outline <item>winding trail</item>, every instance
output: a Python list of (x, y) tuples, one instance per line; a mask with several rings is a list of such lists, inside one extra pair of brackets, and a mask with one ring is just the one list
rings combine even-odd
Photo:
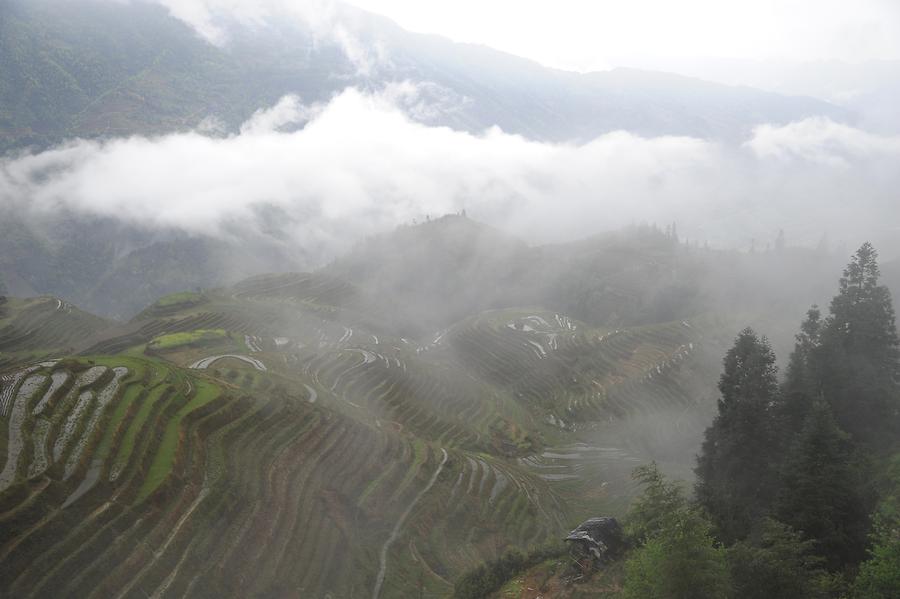
[(442, 448), (441, 451), (443, 455), (442, 460), (426, 486), (419, 492), (397, 521), (388, 538), (382, 547), (380, 553), (380, 560), (379, 569), (373, 590), (372, 599), (378, 599), (385, 579), (387, 563), (387, 554), (391, 545), (395, 542), (405, 521), (411, 512), (424, 495), (428, 492), (435, 483), (449, 457), (446, 450)]

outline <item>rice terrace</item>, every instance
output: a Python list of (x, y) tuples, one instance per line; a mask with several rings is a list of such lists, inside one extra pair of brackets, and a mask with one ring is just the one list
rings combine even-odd
[[(75, 596), (277, 595), (296, 592), (337, 596), (447, 594), (460, 574), (512, 546), (526, 547), (555, 539), (567, 526), (599, 509), (621, 514), (631, 494), (630, 469), (670, 435), (669, 426), (643, 416), (698, 411), (689, 380), (711, 323), (701, 319), (615, 329), (596, 328), (564, 314), (535, 308), (489, 309), (420, 337), (393, 335), (367, 307), (363, 291), (329, 273), (258, 276), (227, 288), (164, 297), (125, 324), (108, 323), (49, 298), (6, 301), (0, 336), (3, 352), (4, 469), (2, 476), (3, 568), (6, 591), (17, 596), (44, 596), (54, 588)], [(55, 340), (33, 333), (53, 326)], [(632, 421), (641, 431), (626, 432)]]

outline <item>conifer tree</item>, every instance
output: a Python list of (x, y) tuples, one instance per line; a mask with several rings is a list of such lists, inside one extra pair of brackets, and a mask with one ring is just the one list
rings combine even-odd
[(829, 568), (835, 570), (848, 564), (858, 563), (864, 555), (868, 525), (868, 516), (871, 506), (866, 497), (864, 484), (866, 465), (855, 453), (849, 436), (837, 426), (828, 404), (816, 401), (784, 462), (780, 490), (775, 506), (775, 517), (816, 542), (817, 553), (824, 557)]
[(785, 373), (785, 378), (779, 398), (776, 416), (779, 422), (780, 450), (785, 451), (789, 442), (800, 429), (805, 419), (810, 412), (814, 399), (821, 394), (819, 380), (819, 364), (816, 353), (820, 347), (823, 323), (820, 310), (814, 305), (808, 310), (806, 319), (801, 325), (801, 331), (796, 336), (795, 348), (790, 357)]
[(900, 376), (900, 348), (890, 290), (879, 284), (877, 253), (870, 243), (864, 243), (855, 254), (841, 277), (839, 293), (831, 302), (830, 315), (822, 330), (820, 347), (816, 350), (819, 375), (819, 390), (831, 406), (840, 427), (852, 435), (853, 439), (877, 450), (888, 450), (896, 444), (900, 414), (900, 388), (897, 381)]
[(709, 513), (719, 530), (722, 540), (728, 543), (745, 537), (762, 515), (766, 513), (774, 496), (775, 479), (769, 470), (777, 434), (772, 410), (777, 394), (775, 356), (765, 338), (760, 338), (749, 328), (740, 333), (733, 348), (727, 352), (724, 362), (724, 370), (719, 383), (721, 398), (718, 403), (718, 413), (712, 425), (707, 429), (696, 469), (697, 481), (695, 490), (698, 501)]

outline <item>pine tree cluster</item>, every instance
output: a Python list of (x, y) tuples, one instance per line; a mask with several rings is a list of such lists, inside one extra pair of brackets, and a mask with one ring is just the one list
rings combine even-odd
[[(880, 284), (876, 250), (867, 242), (856, 252), (843, 275), (826, 317), (814, 306), (801, 326), (783, 381), (779, 384), (774, 354), (766, 339), (749, 329), (743, 330), (725, 357), (716, 419), (706, 432), (697, 466), (696, 499), (712, 522), (716, 538), (747, 563), (735, 562), (732, 574), (751, 582), (772, 574), (765, 572), (765, 539), (790, 539), (793, 534), (815, 559), (812, 563), (849, 585), (860, 569), (869, 577), (882, 572), (900, 571), (897, 512), (881, 517), (873, 529), (873, 513), (893, 492), (898, 478), (885, 475), (885, 466), (897, 450), (900, 413), (900, 349), (890, 291)], [(834, 596), (900, 597), (900, 586), (882, 593), (864, 594), (861, 575), (857, 587), (848, 587)], [(821, 596), (809, 589), (802, 593), (796, 590), (767, 596)], [(892, 564), (875, 563), (875, 560), (892, 559)]]

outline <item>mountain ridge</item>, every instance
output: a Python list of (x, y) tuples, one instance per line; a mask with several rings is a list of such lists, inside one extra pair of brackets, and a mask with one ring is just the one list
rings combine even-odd
[(257, 109), (274, 104), (282, 95), (296, 93), (309, 103), (326, 101), (347, 86), (380, 89), (386, 82), (408, 80), (438, 85), (440, 113), (429, 122), (477, 133), (494, 126), (541, 141), (584, 141), (610, 131), (625, 129), (641, 135), (685, 135), (741, 140), (755, 124), (788, 122), (811, 116), (826, 116), (838, 121), (852, 121), (852, 115), (844, 109), (811, 98), (782, 96), (749, 88), (732, 87), (669, 74), (628, 69), (582, 74), (543, 67), (535, 62), (478, 45), (457, 43), (438, 36), (408, 32), (377, 14), (361, 19), (360, 43), (382, 43), (389, 58), (364, 75), (334, 42), (319, 39), (301, 26), (283, 22), (273, 42), (265, 29), (244, 28), (224, 47), (213, 46), (159, 6), (145, 3), (120, 4), (93, 0), (5, 0), (0, 7), (0, 50), (9, 59), (0, 82), (0, 152), (52, 146), (67, 138), (162, 134), (196, 128), (203, 120), (214, 116), (232, 133)]

